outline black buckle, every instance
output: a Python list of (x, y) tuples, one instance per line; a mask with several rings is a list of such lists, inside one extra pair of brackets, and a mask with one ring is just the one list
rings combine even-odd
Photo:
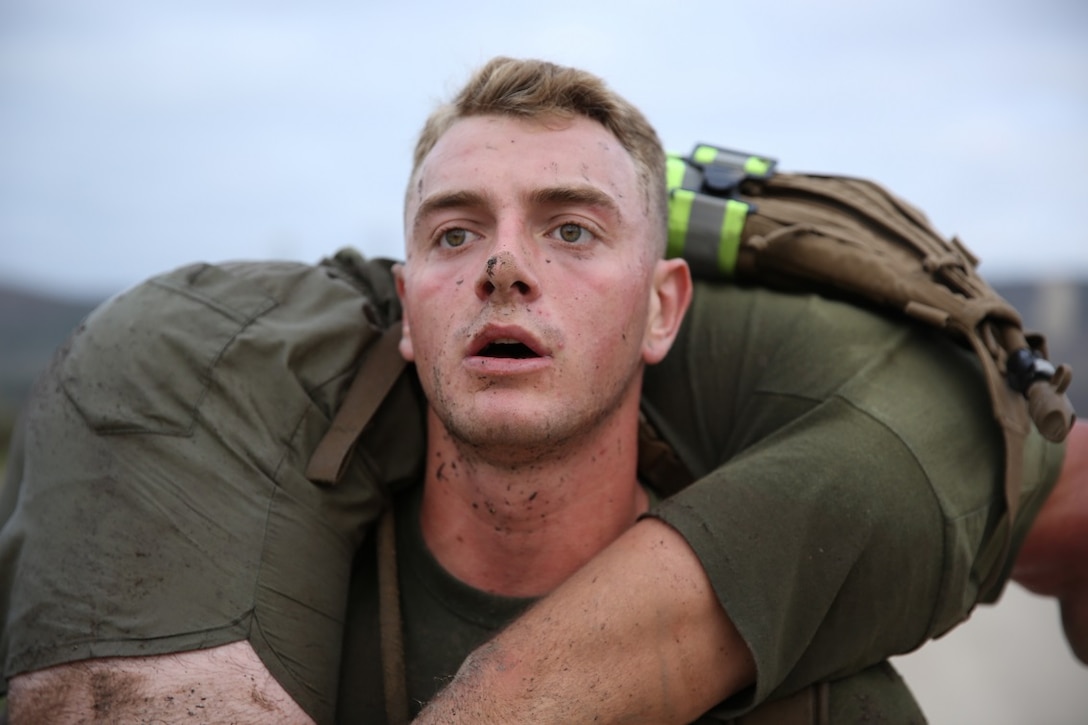
[[(689, 162), (703, 170), (703, 186), (707, 192), (720, 196), (730, 196), (744, 180), (765, 180), (774, 174), (776, 170), (777, 160), (769, 157), (706, 144), (697, 144), (689, 158)], [(713, 153), (713, 159), (704, 162), (699, 158)]]

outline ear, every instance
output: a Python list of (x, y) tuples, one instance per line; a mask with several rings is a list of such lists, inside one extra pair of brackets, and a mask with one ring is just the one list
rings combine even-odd
[(404, 263), (395, 263), (392, 268), (396, 290), (402, 309), (402, 335), (398, 347), (403, 358), (409, 362), (415, 362), (409, 322), (410, 313), (405, 294)]
[(648, 364), (655, 364), (661, 361), (668, 352), (679, 331), (682, 321), (691, 301), (693, 286), (689, 268), (686, 262), (681, 259), (656, 260), (651, 293), (646, 330), (643, 342), (643, 360)]

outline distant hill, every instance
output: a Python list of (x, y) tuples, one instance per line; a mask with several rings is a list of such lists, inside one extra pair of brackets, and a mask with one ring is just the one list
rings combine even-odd
[[(99, 300), (69, 301), (0, 285), (0, 419), (9, 418), (25, 398), (35, 377), (46, 364), (56, 348), (97, 304)], [(1072, 283), (1005, 282), (995, 285), (1000, 293), (1020, 311), (1028, 328), (1046, 330), (1052, 361), (1070, 363), (1074, 369), (1074, 383), (1069, 393), (1074, 405), (1088, 417), (1088, 282)], [(0, 439), (0, 449), (6, 443)]]
[(7, 286), (0, 286), (0, 413), (16, 409), (25, 397), (33, 381), (57, 348), (93, 308), (99, 304), (100, 300), (75, 301), (65, 300)]

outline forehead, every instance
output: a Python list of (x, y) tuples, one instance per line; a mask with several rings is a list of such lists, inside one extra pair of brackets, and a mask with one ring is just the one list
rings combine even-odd
[(409, 215), (428, 196), (475, 190), (532, 191), (543, 187), (591, 185), (610, 196), (620, 205), (636, 204), (641, 198), (637, 169), (633, 159), (612, 133), (596, 121), (586, 118), (536, 120), (499, 116), (475, 116), (459, 120), (445, 132), (422, 162), (409, 194)]

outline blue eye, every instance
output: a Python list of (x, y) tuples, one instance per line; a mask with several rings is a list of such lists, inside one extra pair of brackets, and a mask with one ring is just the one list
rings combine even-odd
[(559, 239), (565, 242), (572, 243), (587, 242), (593, 238), (592, 233), (580, 224), (569, 222), (561, 225), (554, 230), (554, 235)]

